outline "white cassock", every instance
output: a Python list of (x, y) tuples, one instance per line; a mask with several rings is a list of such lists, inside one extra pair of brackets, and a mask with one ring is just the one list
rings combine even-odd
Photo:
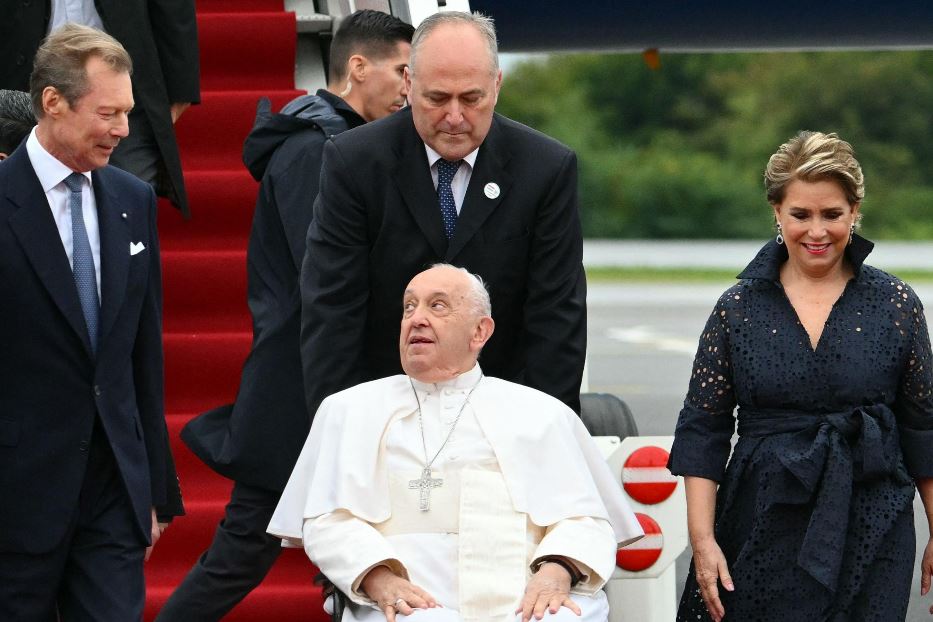
[[(346, 622), (378, 622), (386, 619), (375, 603), (360, 591), (360, 581), (372, 567), (382, 564), (429, 592), (444, 609), (416, 610), (409, 621), (513, 622), (534, 560), (550, 554), (570, 558), (586, 577), (571, 592), (585, 613), (581, 619), (564, 607), (553, 619), (605, 621), (609, 610), (601, 588), (614, 570), (616, 549), (644, 535), (618, 484), (578, 416), (558, 400), (536, 390), (495, 378), (483, 377), (478, 364), (472, 370), (444, 383), (425, 384), (400, 375), (365, 383), (328, 397), (318, 410), (307, 441), (267, 530), (293, 546), (303, 546), (316, 565), (352, 602), (343, 615)], [(418, 485), (424, 465), (444, 445), (430, 469), (435, 486), (423, 493)], [(413, 385), (421, 401), (424, 438), (423, 443)], [(422, 493), (429, 497), (429, 510), (420, 510)], [(447, 444), (443, 443), (459, 413), (460, 417)]]

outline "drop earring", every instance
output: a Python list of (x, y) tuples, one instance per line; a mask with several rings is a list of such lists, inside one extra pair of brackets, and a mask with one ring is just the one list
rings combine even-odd
[(782, 227), (780, 223), (776, 223), (777, 234), (775, 238), (775, 242), (779, 245), (784, 244), (784, 238), (782, 232)]
[(848, 242), (848, 244), (851, 244), (853, 240), (856, 228), (855, 224), (852, 224), (850, 228), (850, 234)]

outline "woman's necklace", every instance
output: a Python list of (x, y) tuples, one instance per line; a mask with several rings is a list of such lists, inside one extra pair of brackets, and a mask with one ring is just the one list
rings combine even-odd
[(430, 507), (430, 489), (443, 486), (443, 478), (431, 478), (431, 466), (449, 441), (456, 426), (459, 421), (472, 394), (483, 378), (482, 372), (480, 377), (470, 390), (449, 430), (447, 436), (433, 457), (429, 461), (426, 445), (424, 430), (421, 402), (410, 376), (409, 380), (418, 406), (418, 418), (425, 458), (425, 463), (420, 479), (409, 480), (409, 489), (416, 489), (420, 491), (420, 503), (419, 507), (421, 511), (428, 511)]

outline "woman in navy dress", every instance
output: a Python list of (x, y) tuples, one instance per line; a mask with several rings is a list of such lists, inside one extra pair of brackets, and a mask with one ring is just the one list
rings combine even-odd
[[(913, 500), (918, 489), (929, 520), (933, 512), (933, 360), (922, 303), (906, 282), (863, 263), (874, 245), (855, 233), (864, 191), (862, 172), (850, 145), (833, 134), (802, 132), (779, 148), (766, 167), (765, 184), (778, 232), (739, 276), (739, 282), (721, 296), (701, 336), (688, 394), (678, 421), (669, 466), (673, 473), (685, 476), (689, 530), (694, 555), (677, 620), (816, 622), (901, 621), (905, 618), (915, 555)], [(929, 591), (933, 544), (927, 543), (922, 562), (921, 593)], [(736, 422), (738, 440), (729, 458)]]

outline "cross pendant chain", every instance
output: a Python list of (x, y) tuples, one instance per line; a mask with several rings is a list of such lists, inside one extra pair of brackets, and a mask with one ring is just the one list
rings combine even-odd
[(430, 489), (443, 486), (443, 478), (431, 478), (431, 467), (425, 467), (420, 478), (409, 481), (409, 489), (418, 489), (420, 492), (420, 504), (419, 509), (422, 511), (428, 511), (430, 508)]
[(425, 512), (430, 510), (430, 492), (432, 488), (437, 488), (443, 486), (443, 478), (431, 478), (431, 466), (438, 457), (450, 439), (456, 426), (460, 419), (472, 393), (479, 384), (483, 377), (481, 372), (480, 377), (470, 390), (450, 428), (446, 437), (433, 458), (429, 459), (425, 440), (421, 401), (410, 376), (409, 380), (417, 405), (418, 421), (425, 458), (425, 464), (420, 478), (409, 481), (408, 489), (419, 489), (420, 497), (420, 511)]

